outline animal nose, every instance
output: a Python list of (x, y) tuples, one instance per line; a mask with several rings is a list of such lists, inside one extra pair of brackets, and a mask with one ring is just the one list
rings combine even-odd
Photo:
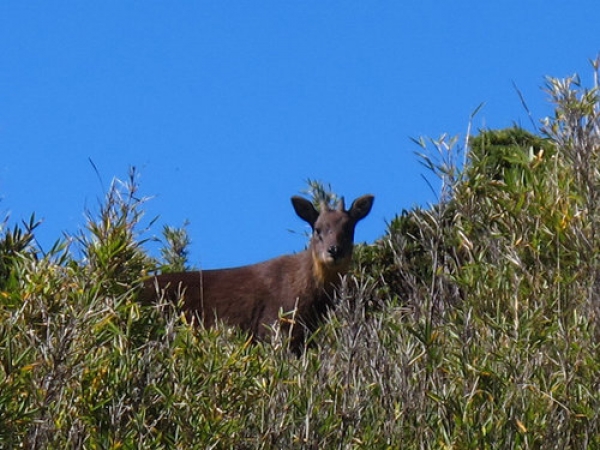
[(341, 252), (341, 247), (337, 245), (330, 245), (328, 249), (328, 253), (335, 259), (336, 259), (340, 256)]

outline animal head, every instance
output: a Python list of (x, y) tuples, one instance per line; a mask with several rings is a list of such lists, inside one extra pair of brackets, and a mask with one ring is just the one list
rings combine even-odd
[(304, 198), (296, 196), (292, 197), (292, 203), (297, 215), (308, 223), (312, 229), (312, 234), (310, 247), (314, 261), (320, 265), (332, 269), (347, 266), (351, 259), (353, 248), (355, 225), (370, 212), (375, 198), (371, 195), (364, 195), (353, 202), (349, 210), (346, 211), (343, 198), (338, 204), (336, 208), (331, 208), (325, 203), (321, 204), (319, 210), (314, 207), (313, 203)]

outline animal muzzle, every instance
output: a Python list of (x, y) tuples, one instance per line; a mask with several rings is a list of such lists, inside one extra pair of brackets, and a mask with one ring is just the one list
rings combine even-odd
[(335, 261), (339, 260), (342, 256), (343, 256), (344, 252), (342, 247), (337, 245), (330, 245), (327, 250), (327, 254)]

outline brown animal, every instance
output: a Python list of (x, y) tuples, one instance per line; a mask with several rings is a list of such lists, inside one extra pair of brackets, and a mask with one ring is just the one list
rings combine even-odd
[(318, 212), (311, 202), (301, 197), (294, 196), (291, 200), (297, 215), (308, 223), (313, 230), (309, 248), (301, 253), (281, 256), (258, 264), (228, 269), (167, 273), (156, 276), (147, 281), (142, 295), (143, 299), (157, 298), (162, 290), (170, 300), (178, 301), (181, 297), (184, 311), (192, 321), (201, 320), (205, 326), (213, 326), (216, 320), (238, 327), (252, 334), (254, 339), (263, 339), (272, 325), (281, 318), (282, 331), (291, 332), (291, 348), (298, 352), (303, 344), (306, 329), (313, 330), (332, 303), (333, 295), (342, 275), (349, 269), (353, 250), (354, 231), (356, 224), (370, 212), (374, 199), (373, 195), (365, 195), (355, 200), (349, 210), (345, 210), (343, 198), (334, 209), (323, 203)]

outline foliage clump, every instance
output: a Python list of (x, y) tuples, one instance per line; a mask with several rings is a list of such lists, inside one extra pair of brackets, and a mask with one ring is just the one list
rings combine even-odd
[[(147, 256), (142, 204), (134, 171), (126, 182), (114, 182), (97, 213), (89, 213), (86, 228), (74, 237), (61, 240), (48, 252), (42, 252), (35, 243), (36, 219), (12, 228), (3, 223), (0, 238), (0, 448), (474, 448), (595, 448), (600, 446), (600, 375), (599, 220), (600, 104), (598, 86), (587, 89), (574, 77), (564, 80), (548, 79), (547, 89), (556, 109), (537, 134), (513, 127), (505, 130), (482, 130), (461, 149), (456, 139), (418, 140), (423, 147), (422, 161), (441, 181), (440, 200), (433, 205), (404, 211), (389, 223), (386, 233), (372, 245), (358, 245), (354, 272), (344, 280), (337, 296), (338, 307), (312, 338), (314, 345), (297, 358), (287, 351), (285, 337), (274, 335), (272, 343), (252, 345), (240, 331), (220, 326), (209, 330), (191, 328), (171, 304), (142, 305), (135, 300), (143, 276), (155, 270), (186, 270), (189, 239), (184, 229), (163, 228), (162, 262)], [(336, 196), (317, 182), (308, 186), (316, 201), (335, 202)]]

